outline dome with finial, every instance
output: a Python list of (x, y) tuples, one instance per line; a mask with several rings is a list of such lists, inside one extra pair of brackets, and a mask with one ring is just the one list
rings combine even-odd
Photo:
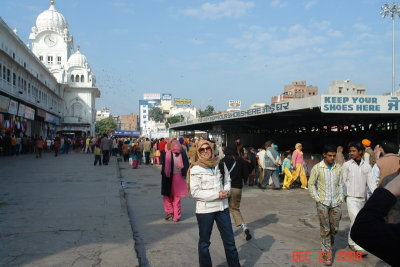
[(37, 18), (36, 21), (36, 26), (38, 30), (38, 31), (47, 30), (51, 30), (62, 31), (68, 27), (67, 21), (63, 15), (55, 9), (54, 4), (54, 0), (51, 0), (50, 4), (51, 4), (49, 8), (41, 13)]
[(69, 57), (68, 61), (69, 67), (85, 67), (85, 68), (89, 66), (87, 59), (80, 51), (80, 47), (78, 44), (78, 48), (76, 52)]

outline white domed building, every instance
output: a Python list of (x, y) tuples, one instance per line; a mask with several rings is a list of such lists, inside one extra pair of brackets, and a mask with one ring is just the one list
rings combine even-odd
[(95, 114), (96, 116), (95, 103), (95, 99), (100, 97), (100, 92), (96, 85), (96, 81), (86, 57), (81, 53), (79, 45), (73, 54), (74, 45), (73, 38), (69, 31), (67, 20), (60, 12), (56, 10), (54, 0), (52, 0), (48, 9), (44, 11), (37, 17), (36, 22), (29, 37), (32, 43), (32, 51), (53, 74), (57, 80), (61, 84), (62, 96), (64, 100), (63, 107), (62, 122), (60, 128), (60, 132), (72, 132), (90, 135), (94, 135)]

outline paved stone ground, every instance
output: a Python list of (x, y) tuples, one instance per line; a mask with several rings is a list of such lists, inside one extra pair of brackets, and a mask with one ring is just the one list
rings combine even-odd
[[(182, 222), (176, 223), (162, 219), (164, 215), (160, 190), (160, 166), (141, 166), (135, 170), (122, 161), (119, 165), (122, 173), (117, 173), (117, 164), (114, 157), (109, 166), (93, 166), (93, 156), (73, 153), (55, 158), (50, 154), (45, 154), (42, 159), (35, 159), (33, 154), (10, 158), (0, 158), (0, 266), (140, 266), (198, 266), (197, 251), (198, 230), (194, 213), (196, 204), (192, 198), (184, 198), (182, 202)], [(256, 188), (244, 187), (242, 210), (245, 219), (252, 230), (254, 238), (246, 243), (240, 229), (233, 227), (242, 266), (323, 266), (318, 260), (319, 242), (319, 227), (314, 204), (306, 191), (299, 189), (287, 191), (262, 191)], [(213, 231), (211, 250), (214, 266), (226, 266), (225, 256), (216, 226)], [(343, 206), (343, 216), (334, 249), (346, 252), (347, 236), (349, 222), (345, 206)], [(370, 254), (360, 262), (345, 262), (335, 261), (333, 266), (386, 266), (380, 260)], [(311, 251), (310, 262), (292, 262), (292, 251)], [(118, 178), (121, 174), (123, 189)], [(130, 225), (129, 217), (133, 225), (133, 233)]]
[[(247, 242), (244, 238), (241, 230), (234, 227), (235, 238), (242, 266), (323, 266), (318, 260), (320, 244), (319, 229), (319, 223), (316, 214), (315, 204), (309, 196), (308, 191), (301, 189), (294, 189), (287, 191), (261, 190), (255, 187), (246, 186), (244, 190), (241, 207), (245, 219), (253, 232), (253, 239)], [(137, 169), (132, 169), (126, 162), (120, 162), (121, 171), (124, 182), (129, 214), (134, 225), (136, 241), (141, 262), (141, 266), (198, 266), (197, 249), (198, 233), (195, 215), (195, 201), (190, 198), (183, 198), (182, 203), (182, 220), (177, 223), (163, 220), (164, 214), (160, 189), (160, 166), (150, 166), (142, 165)], [(227, 266), (222, 244), (219, 237), (218, 228), (214, 226), (210, 250), (214, 266)], [(348, 252), (347, 245), (347, 235), (349, 228), (349, 221), (346, 206), (342, 204), (343, 216), (340, 225), (340, 230), (335, 243), (334, 249), (343, 253)], [(370, 254), (360, 262), (340, 261), (335, 259), (334, 266), (388, 266)], [(310, 251), (310, 262), (292, 262), (292, 251)], [(339, 258), (339, 252), (334, 258)]]
[(131, 228), (123, 194), (117, 174), (116, 161), (114, 157), (108, 166), (93, 166), (93, 156), (76, 153), (56, 157), (50, 154), (44, 154), (43, 159), (35, 159), (33, 155), (24, 155), (16, 157), (0, 157), (0, 266), (139, 266), (134, 247)]

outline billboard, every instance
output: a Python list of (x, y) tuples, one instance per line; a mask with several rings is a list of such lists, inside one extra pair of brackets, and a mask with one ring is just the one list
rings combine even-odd
[(17, 115), (21, 117), (24, 117), (25, 115), (26, 106), (20, 103), (19, 104), (18, 113)]
[(240, 108), (241, 106), (241, 101), (237, 100), (229, 100), (229, 105), (228, 103), (229, 108)]
[(159, 93), (146, 93), (143, 95), (143, 99), (146, 100), (160, 100), (161, 98), (161, 94)]
[(400, 97), (392, 96), (366, 95), (353, 95), (355, 96), (347, 95), (321, 95), (321, 112), (326, 113), (400, 113)]
[(8, 112), (10, 99), (6, 97), (0, 95), (0, 112), (6, 113)]
[(8, 113), (13, 115), (17, 115), (18, 113), (18, 102), (14, 101), (15, 100), (10, 100), (9, 104)]
[(192, 100), (190, 99), (175, 98), (174, 101), (174, 105), (178, 107), (186, 107), (191, 106), (192, 102)]
[(162, 94), (162, 98), (160, 99), (167, 101), (171, 101), (172, 99), (172, 94)]

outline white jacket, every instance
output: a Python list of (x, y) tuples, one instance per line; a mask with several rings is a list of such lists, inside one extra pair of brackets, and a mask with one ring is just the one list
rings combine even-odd
[(196, 213), (210, 213), (218, 211), (222, 211), (229, 207), (228, 200), (227, 198), (223, 199), (219, 199), (219, 192), (222, 190), (230, 192), (231, 186), (231, 181), (229, 172), (224, 164), (225, 177), (223, 186), (223, 181), (222, 176), (217, 165), (213, 168), (204, 168), (200, 166), (196, 165), (190, 169), (190, 189), (192, 197), (196, 199)]

